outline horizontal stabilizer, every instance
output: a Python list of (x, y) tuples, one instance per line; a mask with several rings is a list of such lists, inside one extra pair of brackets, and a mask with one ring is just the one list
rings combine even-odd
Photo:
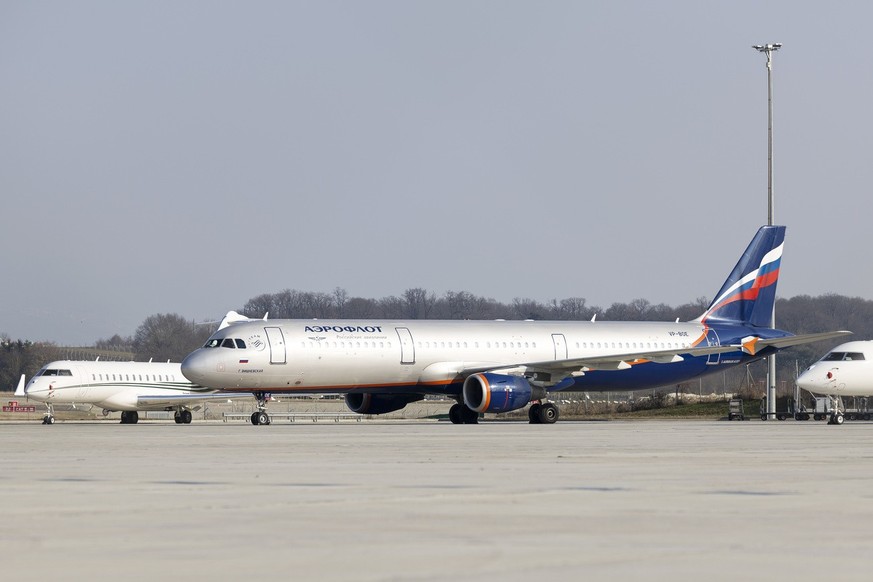
[(743, 350), (753, 355), (766, 347), (772, 347), (778, 349), (782, 349), (798, 345), (838, 338), (844, 336), (854, 333), (850, 331), (835, 331), (829, 332), (796, 335), (769, 339), (755, 338), (753, 347), (755, 351), (749, 352), (746, 348), (748, 342), (746, 340), (752, 338), (744, 338), (743, 343)]

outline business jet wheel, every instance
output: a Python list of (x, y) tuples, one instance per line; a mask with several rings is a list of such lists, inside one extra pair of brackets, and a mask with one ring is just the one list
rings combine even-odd
[(191, 412), (187, 410), (183, 410), (180, 414), (180, 422), (183, 424), (190, 424), (192, 421), (192, 414)]
[(43, 423), (44, 425), (48, 425), (56, 423), (55, 422), (55, 418), (50, 415), (46, 415), (48, 416), (44, 416)]
[(837, 413), (833, 415), (832, 420), (832, 424), (838, 425), (842, 425), (844, 421), (844, 417), (842, 413)]
[(268, 425), (272, 423), (267, 413), (263, 411), (260, 412), (256, 413), (257, 417), (257, 423), (255, 424), (262, 425)]
[(545, 403), (540, 405), (539, 413), (540, 423), (545, 424), (554, 424), (558, 419), (559, 415), (558, 408), (552, 403)]
[(529, 411), (529, 420), (530, 424), (539, 424), (542, 422), (540, 416), (541, 404), (535, 403), (530, 406)]

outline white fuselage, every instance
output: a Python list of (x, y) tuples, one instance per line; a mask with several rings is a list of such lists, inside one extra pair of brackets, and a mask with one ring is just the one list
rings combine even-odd
[(814, 394), (837, 396), (873, 396), (873, 341), (852, 341), (840, 345), (832, 349), (821, 359), (812, 365), (797, 378), (798, 386)]
[(51, 404), (67, 403), (74, 404), (91, 404), (109, 411), (129, 411), (167, 408), (163, 406), (150, 407), (137, 401), (143, 396), (174, 396), (203, 393), (204, 389), (188, 381), (182, 374), (178, 363), (157, 363), (94, 361), (54, 361), (45, 366), (25, 385), (25, 393), (28, 398)]
[[(526, 362), (560, 361), (575, 358), (682, 348), (717, 343), (717, 334), (700, 323), (535, 321), (382, 321), (250, 320), (233, 324), (215, 333), (208, 344), (185, 358), (182, 369), (187, 377), (198, 384), (222, 390), (260, 390), (266, 392), (346, 392), (358, 390), (380, 390), (414, 386), (439, 392), (448, 385), (458, 381), (458, 371), (478, 367), (494, 369)], [(715, 355), (701, 364), (737, 363), (737, 356)]]

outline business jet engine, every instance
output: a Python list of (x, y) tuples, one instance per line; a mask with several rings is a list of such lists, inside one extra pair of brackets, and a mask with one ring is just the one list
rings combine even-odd
[(545, 389), (532, 386), (525, 378), (516, 376), (487, 373), (478, 373), (470, 376), (465, 380), (462, 391), (465, 405), (472, 410), (480, 413), (489, 412), (506, 412), (522, 408), (532, 400), (545, 397)]
[(361, 393), (348, 393), (345, 397), (346, 404), (351, 411), (361, 414), (383, 414), (395, 411), (404, 408), (407, 404), (424, 399), (424, 394), (383, 394)]

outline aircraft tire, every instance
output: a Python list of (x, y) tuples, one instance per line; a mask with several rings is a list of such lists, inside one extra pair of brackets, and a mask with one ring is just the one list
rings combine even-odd
[(258, 414), (259, 413), (255, 412), (251, 414), (251, 424), (257, 426), (259, 423)]
[(184, 421), (182, 421), (182, 417), (180, 412), (176, 412), (174, 415), (174, 421), (176, 424), (180, 424)]
[(190, 424), (192, 421), (192, 416), (191, 412), (187, 410), (183, 410), (180, 414), (180, 422), (183, 424)]
[(449, 417), (450, 421), (454, 424), (462, 424), (463, 420), (461, 416), (461, 404), (457, 403), (450, 407), (449, 413)]
[(838, 425), (842, 425), (844, 421), (844, 416), (840, 413), (836, 413), (833, 417), (833, 424)]
[(137, 424), (138, 422), (138, 412), (136, 411), (133, 411), (129, 412), (129, 423), (132, 424)]
[(471, 409), (466, 406), (460, 406), (460, 416), (462, 420), (463, 424), (478, 424), (479, 413)]
[(257, 413), (256, 412), (258, 423), (256, 424), (263, 425), (269, 425), (270, 423), (270, 419), (267, 413), (262, 411)]
[(532, 404), (528, 412), (530, 424), (539, 424), (542, 422), (540, 416), (540, 410), (542, 405), (538, 403)]
[(48, 425), (54, 424), (55, 422), (55, 418), (51, 415), (46, 415), (43, 420), (43, 424)]
[(541, 424), (554, 424), (558, 420), (559, 414), (557, 406), (550, 402), (541, 405), (538, 414)]

